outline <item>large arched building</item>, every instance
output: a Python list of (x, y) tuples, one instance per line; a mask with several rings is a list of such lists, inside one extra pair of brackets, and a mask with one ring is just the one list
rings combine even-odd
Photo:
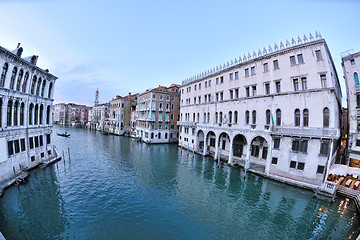
[(248, 170), (277, 180), (304, 187), (314, 189), (323, 186), (329, 168), (334, 158), (340, 134), (341, 120), (341, 92), (339, 82), (332, 58), (325, 40), (317, 33), (315, 38), (311, 35), (288, 42), (261, 50), (219, 66), (184, 81), (181, 88), (180, 133), (179, 146), (204, 155), (212, 155), (216, 159), (220, 156), (221, 160), (233, 165), (247, 166)]
[(1, 69), (0, 82), (0, 181), (11, 177), (25, 170), (33, 167), (44, 161), (48, 161), (57, 157), (51, 138), (52, 128), (52, 108), (54, 87), (57, 77), (42, 69), (36, 66), (38, 56), (33, 56), (25, 58), (21, 57), (23, 49), (19, 46), (12, 52), (0, 46), (0, 65)]

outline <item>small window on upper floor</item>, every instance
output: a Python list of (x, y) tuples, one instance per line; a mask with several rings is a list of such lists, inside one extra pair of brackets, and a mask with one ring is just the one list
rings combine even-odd
[(298, 60), (298, 64), (304, 64), (304, 61), (303, 56), (304, 55), (301, 54), (297, 55)]
[(355, 59), (351, 59), (351, 61), (350, 59), (351, 65), (355, 65)]
[(207, 81), (205, 81), (205, 88), (207, 88)]
[(320, 50), (315, 50), (316, 59), (318, 60), (322, 60), (322, 55)]
[(290, 61), (291, 65), (296, 65), (296, 63), (295, 56), (290, 56)]
[(235, 80), (239, 79), (239, 75), (238, 72), (235, 72)]
[(255, 75), (255, 67), (251, 67), (251, 75)]
[(211, 87), (211, 80), (209, 80), (208, 83), (208, 87)]
[(246, 68), (245, 71), (245, 77), (249, 77), (249, 68)]
[(223, 83), (223, 76), (221, 76), (220, 79), (220, 83)]
[(275, 60), (273, 61), (274, 69), (279, 69), (279, 65), (278, 60)]
[(264, 72), (268, 72), (269, 71), (268, 67), (268, 63), (265, 63), (263, 64), (264, 68)]
[(216, 78), (216, 84), (219, 84), (219, 78)]
[(233, 73), (230, 73), (229, 76), (230, 80), (233, 80)]

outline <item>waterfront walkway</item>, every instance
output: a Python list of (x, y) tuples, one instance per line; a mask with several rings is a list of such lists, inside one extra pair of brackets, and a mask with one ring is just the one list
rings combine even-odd
[(2, 196), (4, 192), (5, 189), (9, 187), (15, 183), (19, 183), (25, 180), (29, 175), (30, 174), (26, 171), (23, 171), (9, 178), (4, 180), (5, 181), (0, 182), (0, 196)]
[(6, 240), (4, 236), (3, 236), (1, 232), (0, 233), (0, 240)]

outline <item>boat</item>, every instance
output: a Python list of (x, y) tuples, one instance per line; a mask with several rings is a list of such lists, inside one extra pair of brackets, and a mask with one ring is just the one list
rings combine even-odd
[(70, 134), (66, 132), (62, 133), (57, 133), (58, 136), (66, 137), (70, 137), (71, 134)]

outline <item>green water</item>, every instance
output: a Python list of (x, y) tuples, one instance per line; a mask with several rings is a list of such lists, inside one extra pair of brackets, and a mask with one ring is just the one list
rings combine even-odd
[[(0, 200), (0, 230), (8, 240), (13, 239), (350, 239), (355, 239), (359, 232), (360, 224), (354, 203), (347, 198), (340, 198), (334, 203), (313, 198), (312, 192), (289, 186), (251, 174), (244, 181), (244, 173), (242, 169), (235, 169), (224, 165), (218, 168), (212, 159), (180, 150), (176, 145), (146, 145), (129, 138), (102, 134), (75, 128), (65, 128), (54, 126), (54, 132), (68, 131), (72, 136), (68, 139), (53, 135), (53, 141), (60, 151), (65, 150), (65, 160), (44, 169), (35, 169), (26, 184), (8, 189)], [(66, 155), (69, 147), (72, 159)]]

